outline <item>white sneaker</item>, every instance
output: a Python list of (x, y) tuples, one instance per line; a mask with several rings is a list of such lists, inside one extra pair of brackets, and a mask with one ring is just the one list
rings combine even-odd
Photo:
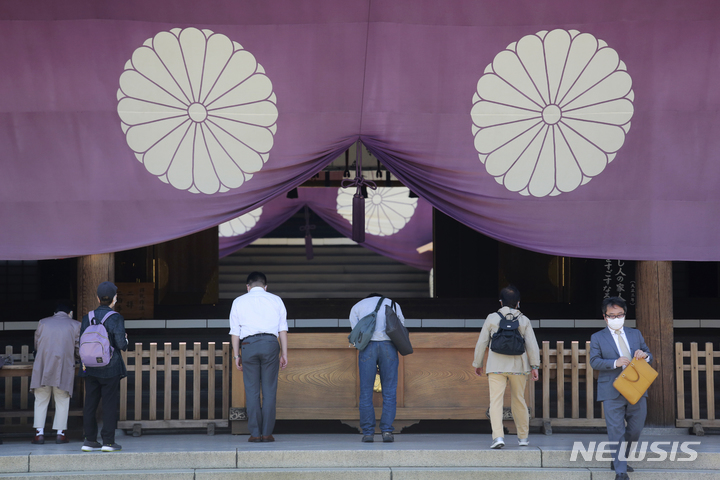
[(529, 444), (529, 439), (527, 438), (521, 439), (523, 438), (518, 438), (518, 445), (521, 446), (528, 446)]
[(503, 437), (500, 437), (493, 439), (493, 441), (490, 448), (493, 449), (500, 449), (504, 447), (505, 445), (504, 439)]

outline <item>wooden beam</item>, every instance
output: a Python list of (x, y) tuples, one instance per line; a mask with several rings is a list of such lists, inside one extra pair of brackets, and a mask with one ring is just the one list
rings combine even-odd
[(104, 281), (110, 281), (114, 282), (115, 264), (114, 253), (107, 253), (105, 254), (100, 254), (78, 257), (78, 294), (76, 310), (76, 318), (80, 321), (85, 314), (99, 306), (97, 298), (97, 286)]
[(648, 414), (646, 424), (652, 426), (675, 427), (675, 389), (672, 284), (672, 261), (638, 261), (637, 266), (638, 296), (636, 309), (637, 325), (654, 357), (653, 367), (660, 373), (648, 392)]

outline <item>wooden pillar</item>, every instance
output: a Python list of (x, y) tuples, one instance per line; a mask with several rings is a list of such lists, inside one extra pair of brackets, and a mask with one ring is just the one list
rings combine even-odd
[(637, 327), (643, 335), (648, 346), (654, 357), (653, 367), (660, 373), (648, 392), (648, 412), (646, 425), (658, 427), (675, 427), (676, 414), (673, 341), (674, 343), (673, 323), (672, 261), (638, 261), (636, 271), (638, 286), (638, 295), (636, 307)]
[(114, 281), (114, 253), (107, 253), (78, 257), (78, 287), (77, 310), (76, 314), (79, 321), (89, 311), (98, 307), (97, 292), (98, 285), (104, 281)]

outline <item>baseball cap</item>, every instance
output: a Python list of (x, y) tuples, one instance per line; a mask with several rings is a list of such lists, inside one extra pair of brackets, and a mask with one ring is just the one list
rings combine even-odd
[(102, 299), (103, 297), (107, 297), (111, 299), (117, 294), (117, 288), (115, 284), (109, 281), (105, 281), (100, 284), (97, 289), (97, 294), (98, 298)]

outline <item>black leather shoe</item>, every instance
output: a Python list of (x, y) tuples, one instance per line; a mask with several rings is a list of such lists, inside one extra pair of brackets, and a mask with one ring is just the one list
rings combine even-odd
[(615, 479), (616, 480), (629, 480), (629, 476), (625, 473), (620, 473), (622, 474), (616, 474)]
[[(629, 473), (634, 472), (634, 468), (630, 466), (627, 466), (627, 472)], [(615, 471), (614, 463), (611, 462), (611, 470)]]
[(32, 441), (30, 442), (33, 444), (44, 444), (45, 442), (44, 436), (42, 435), (35, 435)]
[(361, 441), (364, 443), (370, 443), (374, 442), (374, 436), (372, 435), (364, 435)]

